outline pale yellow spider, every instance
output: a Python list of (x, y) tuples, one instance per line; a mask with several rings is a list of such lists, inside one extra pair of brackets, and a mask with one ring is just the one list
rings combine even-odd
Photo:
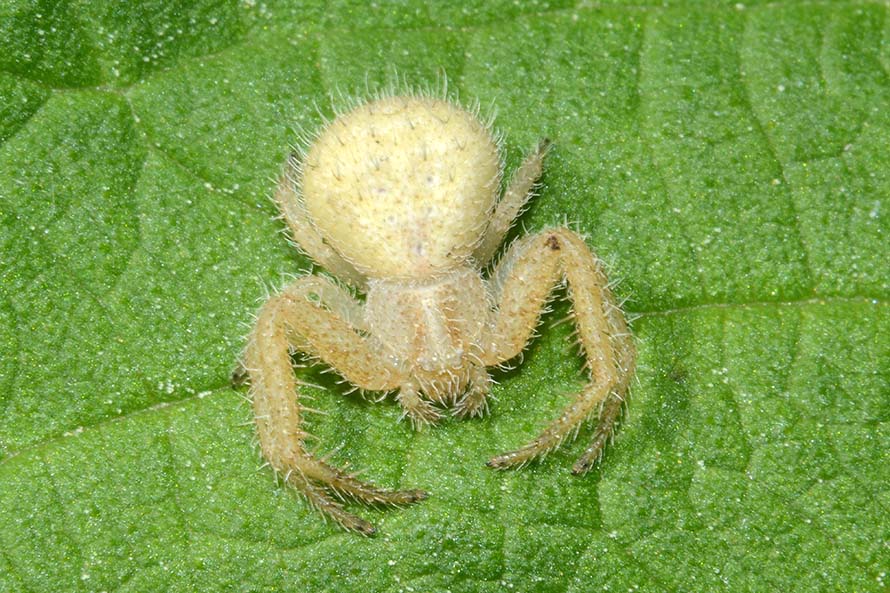
[(326, 276), (301, 276), (262, 305), (244, 355), (261, 449), (269, 464), (318, 509), (347, 529), (370, 535), (376, 530), (369, 522), (345, 510), (330, 494), (346, 495), (365, 503), (406, 504), (426, 498), (424, 490), (385, 490), (332, 466), (307, 451), (299, 388), (292, 366), (291, 351), (303, 353), (331, 367), (357, 389), (394, 393), (406, 416), (418, 428), (437, 420), (446, 406), (459, 416), (477, 416), (486, 410), (491, 380), (485, 367), (502, 365), (518, 356), (528, 342), (554, 288), (566, 282), (590, 382), (563, 412), (528, 444), (488, 460), (493, 468), (517, 467), (554, 449), (591, 417), (599, 419), (593, 439), (572, 470), (584, 474), (599, 457), (615, 426), (634, 367), (636, 352), (623, 315), (613, 299), (603, 267), (576, 232), (558, 226), (515, 241), (488, 275), (483, 272), (526, 202), (540, 173), (548, 145), (545, 141), (525, 159), (498, 200), (503, 171), (498, 143), (488, 126), (474, 114), (445, 99), (414, 95), (381, 97), (358, 105), (325, 126), (302, 156), (290, 159), (274, 196), (299, 247), (328, 272), (367, 296), (364, 303)]

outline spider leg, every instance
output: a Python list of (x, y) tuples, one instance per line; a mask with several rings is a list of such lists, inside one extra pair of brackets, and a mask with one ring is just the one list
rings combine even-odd
[(484, 366), (478, 365), (473, 365), (470, 370), (470, 380), (469, 387), (467, 391), (460, 400), (455, 403), (454, 415), (460, 417), (472, 417), (481, 416), (486, 413), (488, 406), (488, 397), (491, 385), (491, 378)]
[(366, 287), (366, 279), (353, 265), (341, 256), (324, 241), (311, 222), (299, 197), (296, 181), (300, 165), (296, 154), (292, 154), (287, 161), (285, 170), (279, 179), (274, 195), (274, 199), (290, 229), (292, 239), (307, 255), (333, 275), (360, 289)]
[(414, 382), (410, 381), (402, 385), (396, 397), (396, 399), (403, 409), (403, 415), (408, 417), (413, 427), (418, 430), (435, 423), (441, 418), (441, 412), (428, 400), (421, 398), (420, 392)]
[(374, 527), (366, 521), (344, 510), (340, 504), (329, 497), (326, 489), (341, 493), (367, 503), (400, 505), (422, 500), (427, 494), (420, 490), (388, 490), (363, 482), (311, 455), (305, 447), (306, 434), (302, 428), (303, 408), (300, 403), (299, 386), (293, 371), (290, 355), (291, 347), (318, 357), (338, 371), (353, 385), (370, 390), (392, 390), (404, 380), (398, 370), (387, 365), (368, 338), (363, 337), (350, 322), (350, 314), (361, 315), (361, 305), (351, 299), (346, 292), (328, 280), (320, 277), (305, 277), (293, 282), (279, 294), (269, 299), (260, 311), (244, 357), (244, 364), (250, 376), (252, 399), (261, 448), (270, 465), (317, 508), (345, 528), (369, 535), (374, 533)]
[(546, 139), (540, 142), (534, 151), (525, 158), (513, 175), (491, 218), (487, 229), (479, 245), (474, 252), (474, 259), (482, 266), (486, 265), (492, 258), (499, 247), (503, 242), (508, 231), (533, 194), (535, 183), (540, 176), (542, 171), (543, 161), (550, 147), (550, 141)]
[(488, 463), (491, 467), (502, 468), (521, 465), (556, 448), (590, 417), (596, 415), (598, 420), (594, 437), (582, 456), (573, 466), (573, 473), (584, 473), (599, 459), (605, 444), (611, 436), (621, 411), (621, 406), (634, 370), (636, 351), (622, 312), (615, 303), (600, 263), (578, 235), (566, 228), (554, 228), (521, 240), (514, 245), (495, 269), (492, 280), (497, 308), (491, 327), (491, 344), (486, 365), (500, 364), (519, 354), (530, 337), (553, 289), (564, 277), (567, 282), (580, 344), (584, 353), (590, 382), (564, 410), (538, 437), (520, 448), (494, 457)]

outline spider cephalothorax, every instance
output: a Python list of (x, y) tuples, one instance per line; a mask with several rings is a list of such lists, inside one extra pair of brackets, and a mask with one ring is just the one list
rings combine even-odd
[(435, 422), (447, 406), (462, 417), (484, 413), (491, 381), (486, 367), (500, 365), (521, 354), (554, 287), (566, 281), (590, 382), (564, 411), (529, 444), (489, 460), (496, 469), (520, 465), (553, 449), (590, 417), (598, 418), (594, 439), (572, 469), (583, 474), (599, 457), (617, 419), (634, 366), (635, 350), (622, 313), (614, 301), (601, 265), (577, 234), (559, 226), (515, 241), (487, 277), (482, 273), (530, 196), (549, 145), (544, 141), (524, 160), (499, 198), (502, 168), (498, 144), (489, 128), (474, 114), (445, 99), (411, 95), (382, 97), (359, 105), (327, 124), (301, 157), (290, 159), (275, 196), (298, 245), (328, 272), (367, 295), (364, 304), (325, 276), (302, 276), (269, 299), (260, 310), (243, 360), (252, 384), (253, 403), (262, 451), (269, 463), (318, 508), (346, 528), (370, 535), (375, 528), (331, 499), (329, 489), (371, 503), (400, 504), (418, 501), (427, 495), (421, 490), (388, 490), (363, 482), (311, 455), (305, 446), (299, 391), (288, 354), (292, 348), (322, 360), (359, 389), (394, 393), (406, 416), (418, 427)]

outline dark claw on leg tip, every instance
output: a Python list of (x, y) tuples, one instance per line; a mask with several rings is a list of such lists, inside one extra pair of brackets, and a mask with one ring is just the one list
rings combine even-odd
[(411, 498), (410, 502), (416, 502), (424, 500), (429, 497), (429, 493), (423, 490), (415, 490), (411, 492)]

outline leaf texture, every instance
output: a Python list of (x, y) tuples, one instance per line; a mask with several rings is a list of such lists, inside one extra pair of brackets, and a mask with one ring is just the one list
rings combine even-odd
[[(890, 33), (890, 7), (867, 1), (692, 2), (397, 2), (185, 1), (101, 2), (7, 0), (0, 7), (0, 586), (2, 591), (501, 591), (886, 591), (890, 566)], [(639, 340), (639, 371), (625, 419), (601, 466), (580, 480), (567, 471), (587, 436), (521, 471), (495, 472), (483, 466), (488, 456), (528, 441), (583, 383), (560, 305), (548, 318), (518, 369), (498, 375), (491, 415), (414, 434), (391, 400), (381, 405), (350, 395), (317, 369), (308, 369), (319, 414), (308, 421), (322, 448), (383, 485), (427, 488), (431, 499), (406, 509), (357, 509), (380, 527), (380, 536), (365, 540), (328, 524), (259, 466), (249, 407), (228, 382), (253, 313), (268, 290), (309, 264), (287, 245), (268, 196), (298, 130), (314, 130), (342, 95), (362, 94), (398, 76), (416, 87), (435, 85), (444, 71), (460, 96), (496, 107), (510, 167), (543, 135), (554, 140), (541, 191), (522, 222), (529, 230), (568, 220), (610, 265)]]

